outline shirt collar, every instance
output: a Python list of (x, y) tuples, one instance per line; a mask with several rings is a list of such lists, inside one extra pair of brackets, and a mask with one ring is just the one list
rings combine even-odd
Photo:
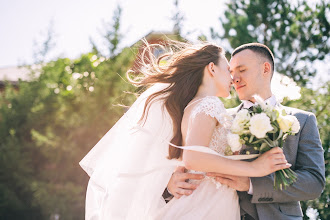
[[(274, 106), (277, 104), (277, 101), (275, 96), (273, 94), (271, 97), (265, 100), (266, 103), (271, 105)], [(243, 108), (251, 108), (249, 107), (257, 105), (257, 103), (253, 103), (250, 101), (246, 100), (242, 100), (243, 104)]]

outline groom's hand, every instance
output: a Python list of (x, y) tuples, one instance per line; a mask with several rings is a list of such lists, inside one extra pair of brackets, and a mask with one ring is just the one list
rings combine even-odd
[(238, 191), (249, 191), (250, 185), (250, 181), (249, 177), (236, 176), (223, 174), (217, 173), (207, 173), (206, 175), (211, 177), (215, 177), (218, 182), (222, 184), (237, 190)]
[(183, 195), (189, 195), (196, 189), (198, 185), (196, 184), (188, 183), (187, 180), (192, 179), (200, 180), (204, 178), (204, 175), (201, 174), (185, 173), (185, 168), (183, 167), (178, 167), (174, 173), (173, 174), (167, 186), (168, 191), (176, 198), (180, 198)]

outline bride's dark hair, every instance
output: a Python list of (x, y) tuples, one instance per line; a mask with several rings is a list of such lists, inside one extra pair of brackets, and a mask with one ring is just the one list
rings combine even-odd
[[(140, 121), (147, 118), (150, 105), (157, 98), (165, 99), (164, 104), (173, 122), (173, 136), (171, 143), (178, 145), (182, 145), (181, 123), (185, 107), (195, 96), (202, 82), (203, 78), (204, 68), (212, 61), (216, 66), (222, 53), (224, 55), (224, 50), (220, 47), (214, 44), (208, 43), (203, 43), (196, 45), (173, 41), (167, 42), (167, 47), (157, 44), (149, 44), (145, 41), (145, 47), (140, 57), (141, 65), (138, 71), (132, 71), (128, 71), (128, 77), (131, 82), (136, 85), (143, 86), (151, 85), (157, 83), (165, 83), (169, 84), (168, 87), (149, 96), (146, 101), (143, 114)], [(181, 157), (182, 150), (171, 146), (169, 146), (169, 159)], [(162, 55), (158, 59), (152, 54), (153, 48), (160, 48), (168, 52)], [(136, 77), (138, 72), (144, 75), (137, 80), (133, 80), (129, 77), (131, 72), (134, 72)]]

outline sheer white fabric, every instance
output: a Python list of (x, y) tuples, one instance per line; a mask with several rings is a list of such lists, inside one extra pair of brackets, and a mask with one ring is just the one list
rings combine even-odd
[[(206, 177), (202, 180), (190, 180), (190, 182), (200, 184), (192, 194), (188, 196), (183, 196), (179, 199), (174, 198), (156, 215), (155, 219), (178, 219), (182, 220), (187, 219), (225, 219), (227, 220), (240, 219), (240, 212), (238, 198), (237, 194), (235, 190), (226, 186), (222, 185), (213, 178), (209, 177)], [(230, 117), (226, 112), (222, 102), (216, 97), (205, 97), (194, 106), (191, 112), (190, 120), (193, 120), (199, 114), (206, 114), (216, 119), (219, 123), (216, 127), (213, 133), (209, 147), (212, 150), (216, 151), (218, 154), (223, 155), (227, 144), (227, 133), (231, 122)], [(194, 173), (203, 173), (192, 170), (187, 171), (189, 172)]]
[[(125, 219), (154, 219), (157, 213), (167, 205), (162, 197), (163, 192), (166, 187), (173, 172), (177, 166), (183, 165), (181, 161), (167, 159), (169, 143), (173, 135), (172, 130), (172, 120), (163, 105), (163, 101), (159, 99), (151, 105), (146, 122), (142, 126), (138, 123), (143, 111), (145, 102), (148, 96), (169, 86), (165, 84), (156, 84), (141, 95), (132, 106), (125, 114), (79, 163), (90, 177), (86, 195), (86, 201), (85, 220), (92, 220)], [(183, 147), (177, 146), (176, 147), (208, 153), (221, 156), (219, 153), (209, 148), (198, 146), (187, 146)]]
[(126, 113), (83, 159), (80, 163), (81, 167), (87, 172), (90, 177), (86, 197), (86, 210), (85, 219), (90, 220), (123, 219), (149, 219), (151, 214), (166, 204), (161, 196), (176, 166), (183, 164), (180, 161), (167, 159), (168, 151), (168, 144), (172, 136), (172, 126), (171, 119), (167, 112), (163, 108), (161, 99), (151, 105), (147, 119), (143, 126), (140, 126), (138, 122), (142, 114), (146, 98), (150, 95), (166, 87), (168, 85), (161, 84), (157, 84), (143, 93)]

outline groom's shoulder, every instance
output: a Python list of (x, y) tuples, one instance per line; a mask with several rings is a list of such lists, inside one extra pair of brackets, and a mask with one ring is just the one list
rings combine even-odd
[(299, 122), (301, 127), (306, 127), (311, 128), (310, 126), (317, 128), (317, 120), (315, 114), (311, 112), (306, 111), (296, 108), (284, 106), (281, 107), (284, 109), (285, 109), (286, 113), (295, 116), (298, 120)]
[(285, 109), (286, 113), (289, 114), (296, 116), (299, 120), (299, 118), (303, 119), (306, 119), (311, 116), (314, 117), (315, 117), (314, 113), (307, 111), (296, 108), (285, 106), (281, 105), (282, 108)]

